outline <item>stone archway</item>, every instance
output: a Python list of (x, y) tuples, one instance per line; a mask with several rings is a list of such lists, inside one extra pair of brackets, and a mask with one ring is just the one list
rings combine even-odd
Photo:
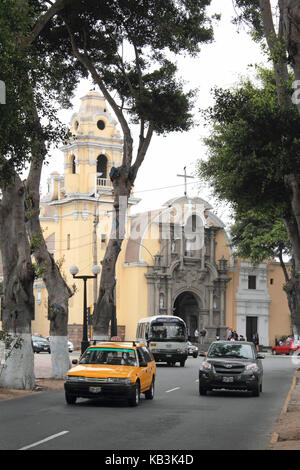
[(190, 291), (184, 291), (178, 295), (174, 301), (173, 314), (183, 319), (187, 326), (188, 330), (188, 334), (191, 340), (191, 341), (195, 341), (194, 333), (196, 328), (199, 330), (202, 326), (200, 323), (200, 317), (199, 313), (200, 309), (200, 300), (196, 294)]

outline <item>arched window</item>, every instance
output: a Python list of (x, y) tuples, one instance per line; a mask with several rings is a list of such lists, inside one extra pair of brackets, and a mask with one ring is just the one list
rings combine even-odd
[(104, 155), (102, 154), (97, 157), (97, 172), (101, 178), (107, 178), (107, 157)]
[(76, 174), (76, 163), (75, 161), (76, 159), (74, 155), (71, 157), (72, 169), (72, 174)]
[(185, 256), (196, 256), (202, 248), (204, 240), (204, 228), (203, 223), (201, 218), (195, 214), (192, 214), (187, 220), (186, 224), (184, 228), (185, 244)]

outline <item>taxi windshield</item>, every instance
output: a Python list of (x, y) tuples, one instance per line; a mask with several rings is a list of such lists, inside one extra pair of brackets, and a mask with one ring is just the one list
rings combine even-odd
[(96, 348), (88, 348), (84, 353), (81, 358), (79, 362), (81, 364), (92, 364), (113, 365), (136, 366), (137, 364), (136, 355), (133, 349), (118, 348), (101, 347), (103, 348), (98, 347)]
[(247, 344), (238, 344), (235, 342), (229, 343), (231, 344), (213, 343), (208, 352), (207, 357), (232, 357), (237, 358), (254, 359), (253, 349), (252, 349), (251, 345)]

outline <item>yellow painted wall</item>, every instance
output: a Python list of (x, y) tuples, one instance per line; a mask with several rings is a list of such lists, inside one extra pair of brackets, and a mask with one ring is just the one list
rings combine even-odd
[[(290, 314), (286, 295), (282, 288), (285, 282), (283, 272), (281, 266), (277, 263), (270, 263), (268, 267), (268, 288), (269, 294), (272, 300), (270, 307), (269, 332), (270, 344), (275, 345), (275, 338), (279, 339), (283, 335), (287, 335), (292, 334)], [(271, 278), (273, 282), (271, 285)]]

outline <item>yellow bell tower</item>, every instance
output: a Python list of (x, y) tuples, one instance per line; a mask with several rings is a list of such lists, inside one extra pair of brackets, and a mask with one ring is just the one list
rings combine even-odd
[(78, 112), (73, 114), (70, 124), (71, 126), (70, 130), (74, 137), (69, 144), (63, 147), (64, 156), (65, 178), (64, 190), (66, 196), (72, 196), (79, 195), (92, 196), (97, 194), (102, 197), (111, 197), (112, 193), (112, 186), (109, 177), (110, 170), (114, 166), (119, 166), (122, 160), (123, 140), (117, 127), (117, 122), (112, 116), (107, 108), (105, 98), (95, 91), (91, 91), (81, 98), (81, 104)]

